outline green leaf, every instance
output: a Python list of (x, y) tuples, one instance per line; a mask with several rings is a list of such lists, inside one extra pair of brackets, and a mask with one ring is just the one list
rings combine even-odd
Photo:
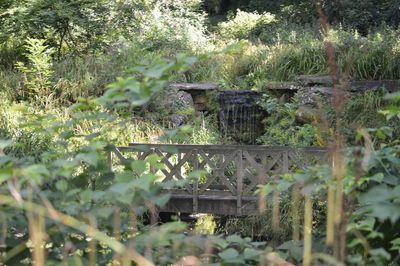
[(145, 174), (140, 177), (141, 178), (134, 179), (134, 181), (132, 183), (132, 187), (136, 189), (147, 191), (151, 190), (150, 189), (150, 185), (158, 178), (156, 175), (152, 174)]
[(372, 188), (366, 193), (364, 193), (359, 196), (360, 202), (364, 204), (368, 204), (382, 202), (389, 200), (392, 196), (392, 189), (385, 185), (379, 185), (381, 186), (376, 186)]
[(117, 173), (115, 177), (116, 181), (119, 183), (127, 183), (132, 181), (135, 177), (132, 175), (134, 174), (128, 171), (124, 171), (126, 172)]
[(347, 246), (350, 248), (353, 248), (357, 246), (358, 245), (364, 244), (363, 243), (363, 241), (361, 239), (357, 238), (353, 239)]
[(385, 260), (389, 261), (391, 257), (390, 253), (389, 253), (383, 248), (376, 248), (378, 249), (373, 249), (369, 251), (369, 254), (372, 256), (374, 256), (385, 259)]
[(362, 265), (361, 263), (363, 262), (363, 258), (361, 254), (349, 254), (347, 257), (348, 262), (353, 264), (356, 265)]
[(245, 248), (244, 251), (243, 255), (246, 260), (257, 260), (259, 256), (263, 253), (262, 251), (250, 248)]
[(80, 195), (79, 193), (80, 198), (83, 203), (89, 203), (91, 199), (91, 191), (89, 190), (83, 190), (85, 191), (81, 191)]
[(301, 259), (303, 252), (302, 242), (296, 242), (292, 240), (290, 240), (285, 242), (281, 245), (277, 247), (279, 248), (276, 248), (280, 250), (285, 250), (289, 251), (291, 256), (296, 260), (298, 261)]
[(163, 194), (158, 196), (154, 199), (153, 200), (154, 204), (160, 207), (162, 207), (166, 205), (170, 198), (170, 195), (166, 194)]
[(100, 208), (97, 208), (93, 210), (94, 214), (98, 217), (104, 218), (108, 218), (112, 215), (113, 209), (112, 207), (104, 207)]
[(239, 255), (238, 251), (232, 248), (229, 248), (219, 253), (218, 256), (223, 260), (228, 262), (238, 258), (239, 256)]
[(26, 181), (28, 180), (39, 184), (42, 183), (44, 178), (49, 176), (49, 172), (44, 164), (33, 164), (21, 170), (21, 174), (24, 176), (24, 180)]
[(112, 185), (109, 190), (117, 194), (123, 195), (124, 194), (128, 193), (129, 189), (130, 191), (130, 186), (125, 184), (126, 183), (117, 183), (113, 185)]
[(93, 166), (97, 166), (99, 158), (97, 153), (79, 153), (76, 158), (79, 160), (83, 161)]
[(13, 174), (13, 168), (11, 167), (3, 167), (1, 168), (0, 169), (0, 184), (5, 181), (11, 178), (12, 178)]
[(10, 146), (13, 144), (13, 141), (11, 140), (0, 139), (0, 150), (1, 150)]
[(259, 197), (265, 197), (267, 196), (274, 191), (275, 188), (274, 187), (272, 184), (267, 184), (263, 186), (259, 186), (258, 191), (257, 189), (257, 193), (261, 196)]
[(67, 190), (68, 186), (68, 182), (66, 180), (62, 179), (58, 181), (57, 180), (56, 187), (57, 189), (64, 192), (65, 191)]
[(278, 190), (281, 192), (287, 192), (290, 187), (292, 186), (292, 183), (285, 180), (280, 180), (277, 186)]
[(243, 241), (243, 239), (239, 236), (235, 234), (233, 235), (229, 235), (226, 239), (228, 242), (233, 243), (237, 243), (241, 244)]
[(371, 215), (383, 221), (387, 219), (390, 219), (392, 223), (394, 223), (398, 220), (400, 216), (400, 211), (399, 213), (400, 208), (400, 204), (383, 203), (379, 203), (372, 206), (372, 213)]
[(145, 161), (141, 160), (136, 160), (131, 163), (131, 168), (134, 170), (136, 174), (141, 174), (146, 171), (147, 168), (146, 163)]
[(152, 166), (159, 162), (161, 158), (157, 155), (156, 154), (152, 154), (146, 157), (146, 162), (147, 162)]
[(370, 180), (372, 180), (376, 182), (381, 183), (383, 181), (384, 177), (385, 177), (383, 173), (378, 173), (376, 174), (371, 177), (370, 176)]
[(222, 249), (224, 249), (228, 247), (229, 246), (229, 242), (222, 238), (218, 237), (212, 237), (212, 240), (213, 244), (214, 244)]
[(101, 199), (105, 196), (106, 192), (102, 191), (93, 191), (90, 194), (91, 201), (92, 200), (96, 201)]
[(392, 245), (391, 249), (389, 250), (396, 250), (400, 252), (400, 237), (399, 237), (395, 239), (390, 242)]

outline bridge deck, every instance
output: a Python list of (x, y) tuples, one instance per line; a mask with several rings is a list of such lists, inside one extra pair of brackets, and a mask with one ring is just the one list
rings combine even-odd
[[(327, 159), (327, 150), (323, 148), (300, 148), (241, 145), (183, 145), (161, 144), (134, 144), (124, 147), (116, 147), (110, 154), (109, 159), (111, 164), (121, 164), (128, 160), (143, 160), (155, 153), (159, 158), (159, 162), (165, 164), (166, 168), (157, 172), (163, 178), (162, 182), (173, 180), (185, 181), (181, 188), (165, 191), (171, 194), (171, 198), (167, 204), (161, 211), (187, 213), (210, 213), (224, 215), (248, 215), (257, 213), (257, 204), (258, 198), (255, 194), (258, 185), (262, 185), (284, 174), (304, 168), (308, 165), (320, 162)], [(194, 180), (189, 178), (189, 174), (195, 171), (202, 171), (204, 178)]]

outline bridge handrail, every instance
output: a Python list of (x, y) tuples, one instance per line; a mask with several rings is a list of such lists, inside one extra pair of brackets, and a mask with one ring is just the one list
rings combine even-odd
[[(120, 163), (130, 159), (141, 160), (152, 154), (158, 154), (160, 162), (165, 164), (166, 168), (161, 170), (165, 181), (173, 179), (185, 179), (184, 164), (193, 170), (207, 170), (207, 178), (205, 183), (195, 181), (171, 193), (178, 198), (193, 198), (193, 212), (198, 212), (201, 200), (232, 200), (236, 199), (236, 214), (242, 214), (248, 197), (253, 197), (257, 186), (283, 174), (292, 172), (296, 169), (306, 167), (312, 162), (318, 162), (328, 160), (329, 150), (323, 147), (286, 147), (251, 145), (209, 145), (175, 144), (132, 143), (127, 146), (116, 147), (110, 152), (109, 157), (110, 166), (112, 166), (114, 155)], [(127, 159), (125, 153), (131, 154)]]
[(179, 151), (185, 151), (195, 149), (220, 150), (241, 150), (264, 151), (302, 151), (306, 152), (327, 153), (329, 148), (323, 147), (300, 147), (278, 146), (256, 145), (239, 145), (231, 144), (227, 145), (223, 144), (204, 144), (200, 145), (196, 144), (163, 144), (141, 143), (131, 143), (127, 146), (117, 147), (119, 148), (126, 149), (130, 149), (134, 148), (138, 149), (155, 148), (160, 148), (164, 150), (175, 149)]

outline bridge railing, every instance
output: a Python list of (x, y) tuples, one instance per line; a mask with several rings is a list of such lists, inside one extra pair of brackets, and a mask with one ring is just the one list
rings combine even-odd
[(158, 172), (163, 178), (162, 182), (173, 180), (187, 180), (190, 172), (201, 170), (205, 173), (205, 178), (185, 183), (183, 188), (170, 191), (174, 199), (192, 200), (192, 207), (194, 214), (200, 211), (199, 202), (206, 200), (210, 201), (216, 200), (236, 202), (236, 214), (240, 215), (248, 202), (257, 200), (254, 193), (258, 185), (263, 184), (272, 179), (305, 167), (309, 165), (322, 162), (327, 159), (327, 150), (323, 148), (299, 148), (244, 145), (184, 145), (162, 144), (139, 144), (135, 143), (124, 147), (117, 147), (110, 153), (110, 163), (120, 164), (127, 160), (144, 160), (149, 156), (154, 154), (158, 156), (160, 162), (166, 167)]

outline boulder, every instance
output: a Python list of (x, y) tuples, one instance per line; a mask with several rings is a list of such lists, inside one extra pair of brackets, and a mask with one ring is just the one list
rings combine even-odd
[(315, 87), (303, 87), (301, 88), (296, 92), (295, 97), (298, 101), (300, 105), (305, 106), (317, 107), (317, 102), (323, 99), (331, 98), (334, 93), (348, 94), (349, 92), (341, 90), (342, 89), (335, 89), (331, 87), (313, 86)]
[(184, 124), (186, 121), (187, 123), (187, 117), (185, 115), (179, 114), (174, 114), (167, 117), (167, 121), (169, 121), (171, 123), (172, 127), (177, 127)]
[(326, 76), (319, 76), (305, 75), (301, 75), (297, 77), (298, 81), (303, 85), (309, 86), (320, 85), (325, 86), (329, 86), (333, 85), (333, 81), (332, 77), (328, 75)]
[(318, 120), (318, 110), (314, 109), (316, 108), (311, 108), (304, 106), (302, 106), (298, 108), (295, 113), (296, 118), (296, 122), (297, 121), (301, 123), (312, 123)]
[(170, 86), (172, 88), (184, 91), (201, 91), (216, 90), (218, 89), (218, 85), (217, 84), (209, 83), (171, 83)]
[(178, 90), (178, 89), (169, 87), (154, 95), (150, 100), (146, 108), (148, 113), (152, 116), (156, 116), (157, 120), (169, 122), (174, 126), (178, 126), (185, 122), (190, 115), (194, 113), (194, 103), (191, 95), (187, 92)]

